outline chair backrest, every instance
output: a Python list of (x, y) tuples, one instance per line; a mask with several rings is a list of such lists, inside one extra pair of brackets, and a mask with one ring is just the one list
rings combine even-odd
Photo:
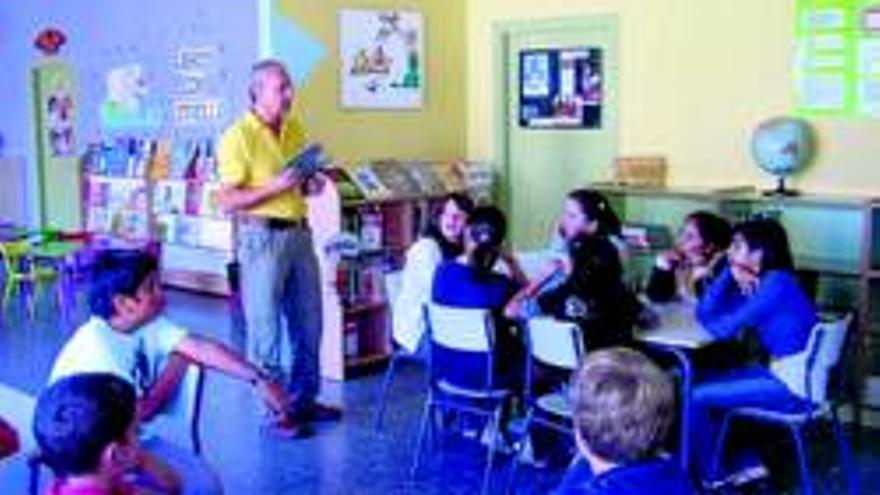
[(461, 388), (472, 389), (492, 389), (494, 380), (494, 331), (493, 318), (490, 310), (452, 307), (431, 303), (425, 308), (426, 320), (431, 343), (430, 364), (432, 383), (443, 381)]
[(0, 254), (6, 273), (11, 274), (21, 274), (21, 259), (28, 254), (30, 247), (30, 243), (25, 240), (17, 240), (19, 241), (0, 242)]
[(583, 352), (583, 346), (579, 328), (575, 323), (561, 321), (547, 317), (539, 317), (529, 320), (527, 333), (529, 349), (532, 358), (544, 364), (567, 370), (575, 370), (579, 366)]
[(177, 392), (173, 394), (158, 415), (145, 426), (150, 433), (156, 433), (171, 439), (187, 439), (194, 453), (201, 454), (201, 445), (200, 424), (204, 387), (204, 369), (199, 365), (191, 363), (187, 368), (177, 388)]
[(492, 331), (491, 311), (483, 309), (461, 308), (445, 306), (431, 303), (427, 308), (427, 315), (432, 341), (451, 350), (466, 352), (486, 352), (492, 350), (494, 335)]
[(826, 401), (828, 394), (828, 384), (830, 373), (840, 360), (843, 348), (847, 340), (847, 335), (853, 319), (853, 315), (849, 313), (840, 318), (830, 321), (819, 321), (812, 330), (807, 348), (808, 350), (806, 366), (806, 389), (807, 395), (814, 403), (822, 403)]

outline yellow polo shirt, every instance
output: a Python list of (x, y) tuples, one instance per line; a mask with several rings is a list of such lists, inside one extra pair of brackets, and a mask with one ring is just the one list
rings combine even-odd
[[(281, 172), (287, 162), (306, 146), (307, 138), (304, 126), (293, 115), (288, 115), (283, 121), (280, 134), (278, 136), (252, 112), (249, 111), (227, 129), (221, 139), (218, 154), (220, 180), (225, 184), (240, 187), (257, 187), (267, 184)], [(304, 218), (307, 213), (307, 205), (301, 192), (297, 189), (291, 189), (247, 210), (248, 215), (294, 220)]]

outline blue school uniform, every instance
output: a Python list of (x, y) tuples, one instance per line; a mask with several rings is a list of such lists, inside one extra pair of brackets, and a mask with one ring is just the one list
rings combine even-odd
[[(746, 330), (754, 331), (762, 345), (776, 363), (785, 362), (785, 358), (804, 351), (817, 318), (816, 307), (800, 287), (792, 272), (776, 270), (763, 274), (754, 294), (743, 294), (728, 267), (717, 280), (709, 287), (698, 305), (697, 316), (702, 325), (718, 339), (729, 339)], [(739, 407), (757, 407), (785, 412), (798, 411), (810, 406), (802, 392), (806, 369), (785, 369), (781, 366), (773, 371), (767, 366), (755, 365), (723, 372), (703, 381), (694, 388), (692, 396), (691, 419), (693, 446), (693, 459), (700, 474), (706, 480), (724, 473), (709, 473), (709, 463), (713, 456), (715, 443), (720, 427), (720, 412)]]
[(597, 476), (593, 475), (589, 465), (584, 459), (579, 459), (571, 466), (553, 495), (643, 495), (647, 494), (680, 495), (695, 495), (693, 488), (677, 462), (671, 458), (655, 458), (618, 467)]

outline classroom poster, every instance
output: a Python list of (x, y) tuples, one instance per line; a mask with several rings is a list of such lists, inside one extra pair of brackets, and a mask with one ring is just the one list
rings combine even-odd
[(798, 0), (796, 19), (796, 37), (797, 41), (795, 67), (796, 100), (799, 113), (814, 116), (880, 116), (880, 0)]
[(415, 12), (368, 10), (343, 10), (339, 13), (341, 104), (343, 108), (364, 109), (419, 109), (423, 105), (425, 80), (424, 57), (424, 20), (422, 14)]

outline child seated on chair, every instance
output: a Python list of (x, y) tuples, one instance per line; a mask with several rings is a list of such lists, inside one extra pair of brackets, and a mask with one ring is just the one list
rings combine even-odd
[(698, 211), (687, 216), (674, 248), (658, 255), (646, 288), (646, 294), (653, 302), (666, 302), (678, 299), (688, 301), (695, 301), (704, 293), (705, 289), (723, 270), (726, 265), (726, 251), (731, 241), (731, 228), (727, 221), (712, 212)]
[[(145, 421), (159, 410), (178, 386), (169, 375), (182, 376), (182, 368), (189, 362), (212, 368), (249, 383), (256, 389), (287, 433), (300, 433), (286, 411), (290, 402), (281, 386), (266, 377), (264, 372), (218, 342), (191, 334), (164, 316), (164, 302), (160, 286), (157, 259), (151, 255), (137, 251), (111, 250), (98, 256), (90, 282), (89, 295), (91, 318), (74, 333), (57, 357), (52, 370), (50, 383), (71, 375), (89, 372), (106, 372), (122, 377), (134, 385), (139, 396), (138, 413)], [(156, 437), (144, 438), (143, 447), (169, 462), (182, 475), (183, 493), (217, 493), (221, 491), (216, 477), (201, 460), (187, 451)], [(170, 364), (158, 372), (162, 363)]]
[(589, 354), (575, 377), (573, 395), (573, 424), (579, 456), (566, 474), (555, 495), (640, 495), (650, 493), (669, 495), (691, 495), (695, 494), (678, 462), (662, 454), (661, 449), (675, 416), (675, 398), (672, 380), (657, 366), (641, 353), (625, 348), (611, 348)]
[[(503, 248), (506, 234), (506, 220), (502, 212), (493, 206), (475, 208), (468, 218), (464, 233), (464, 252), (458, 258), (441, 263), (434, 277), (432, 298), (434, 303), (452, 307), (490, 310), (497, 315), (495, 333), (496, 376), (503, 385), (510, 386), (523, 383), (521, 365), (524, 355), (522, 341), (515, 335), (509, 322), (501, 318), (503, 308), (519, 287), (526, 282), (526, 278), (514, 257)], [(506, 265), (511, 277), (495, 271), (496, 262), (500, 259)]]
[(601, 348), (628, 344), (632, 338), (632, 327), (641, 309), (641, 305), (623, 281), (623, 272), (618, 252), (614, 245), (604, 237), (582, 234), (570, 240), (568, 251), (570, 262), (560, 269), (565, 273), (560, 283), (537, 291), (533, 285), (525, 287), (506, 305), (505, 314), (510, 318), (526, 319), (539, 315), (546, 315), (565, 321), (576, 322), (581, 330), (585, 351), (591, 351)]
[[(47, 491), (46, 495), (126, 495), (136, 493), (176, 493), (177, 479), (161, 463), (144, 454), (138, 447), (135, 391), (131, 384), (115, 375), (104, 373), (86, 373), (61, 379), (42, 392), (37, 402), (33, 423), (33, 432), (40, 450), (40, 460), (52, 470), (56, 477)], [(138, 477), (138, 488), (132, 481)]]
[(467, 195), (460, 193), (454, 193), (446, 196), (432, 216), (431, 222), (424, 235), (407, 250), (405, 263), (402, 271), (400, 292), (396, 301), (391, 301), (393, 321), (392, 332), (395, 343), (399, 344), (411, 353), (417, 353), (423, 340), (424, 330), (424, 322), (423, 313), (425, 305), (430, 302), (434, 277), (437, 267), (445, 260), (455, 259), (463, 253), (463, 245), (462, 236), (469, 212), (474, 208), (473, 200)]
[[(728, 251), (728, 266), (708, 288), (697, 306), (697, 319), (717, 340), (730, 340), (747, 331), (753, 332), (763, 350), (769, 357), (769, 366), (759, 364), (739, 367), (709, 376), (696, 385), (692, 393), (691, 425), (694, 442), (692, 453), (698, 472), (705, 482), (713, 484), (724, 481), (719, 473), (710, 472), (715, 443), (720, 430), (721, 414), (730, 409), (741, 407), (767, 408), (776, 411), (797, 411), (807, 400), (806, 379), (809, 359), (802, 359), (813, 327), (817, 322), (817, 311), (813, 303), (800, 286), (794, 272), (793, 261), (786, 232), (777, 221), (770, 219), (748, 220), (735, 227), (731, 246)], [(741, 455), (726, 478), (735, 484), (748, 482), (755, 478), (766, 476), (766, 468), (755, 458), (749, 458)]]
[[(606, 237), (581, 234), (571, 240), (568, 250), (571, 263), (565, 266), (566, 274), (560, 284), (538, 291), (532, 285), (519, 292), (504, 309), (508, 318), (526, 320), (542, 314), (560, 320), (574, 323), (579, 327), (583, 351), (588, 352), (614, 346), (628, 345), (632, 340), (632, 328), (642, 305), (625, 285), (618, 250)], [(566, 463), (570, 452), (561, 448), (567, 444), (554, 430), (536, 425), (530, 435), (532, 451), (536, 466), (561, 460)], [(531, 394), (536, 397), (553, 392), (569, 382), (570, 370), (560, 369), (535, 361), (532, 366)]]
[[(624, 258), (628, 255), (628, 249), (622, 235), (622, 223), (607, 198), (600, 192), (589, 189), (577, 189), (572, 191), (566, 196), (560, 216), (547, 250), (550, 255), (557, 259), (565, 259), (569, 253), (568, 249), (572, 240), (583, 235), (603, 237), (610, 241), (617, 249), (619, 254)], [(550, 273), (556, 269), (555, 263), (550, 263), (547, 269)]]

